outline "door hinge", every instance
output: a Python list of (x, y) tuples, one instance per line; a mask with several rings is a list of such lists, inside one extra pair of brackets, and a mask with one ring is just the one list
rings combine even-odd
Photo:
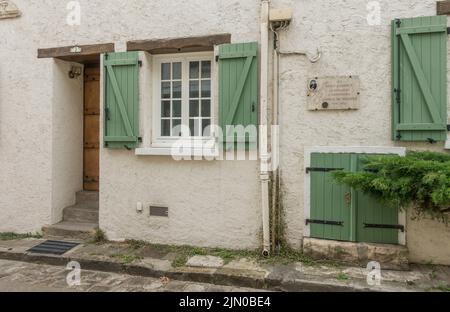
[(310, 219), (306, 219), (306, 225), (311, 224), (317, 224), (328, 225), (343, 226), (344, 224), (344, 222), (342, 221), (336, 221), (320, 220)]
[(401, 230), (402, 233), (403, 231), (404, 233), (405, 229), (403, 225), (396, 225), (378, 224), (372, 224), (364, 223), (364, 227), (367, 228), (371, 228), (388, 229), (394, 229)]
[(311, 167), (307, 167), (306, 170), (306, 174), (310, 173), (311, 172), (329, 172), (333, 171), (344, 170), (344, 168), (325, 168)]
[(401, 96), (400, 98), (401, 93), (401, 89), (399, 88), (395, 88), (394, 91), (396, 94), (396, 103), (399, 104), (401, 103)]

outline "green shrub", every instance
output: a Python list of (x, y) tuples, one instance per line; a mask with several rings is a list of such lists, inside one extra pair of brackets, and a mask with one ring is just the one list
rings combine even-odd
[(427, 216), (447, 223), (450, 210), (450, 154), (431, 152), (408, 152), (405, 157), (389, 155), (383, 156), (372, 156), (364, 158), (364, 171), (358, 172), (337, 171), (333, 172), (334, 178), (339, 182), (373, 196), (386, 205), (398, 206), (404, 209), (415, 208), (416, 217)]

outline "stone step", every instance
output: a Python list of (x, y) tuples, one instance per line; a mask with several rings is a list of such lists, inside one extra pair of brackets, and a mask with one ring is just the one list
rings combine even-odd
[(47, 226), (42, 228), (43, 234), (45, 238), (54, 237), (59, 237), (81, 239), (87, 239), (92, 238), (95, 234), (95, 232), (98, 227), (98, 223), (84, 223), (76, 222), (62, 221), (62, 222), (55, 224), (51, 226)]
[(97, 207), (98, 206), (99, 198), (99, 192), (93, 191), (81, 191), (76, 193), (76, 203), (85, 203), (90, 202), (97, 203)]
[(95, 209), (85, 204), (79, 204), (77, 205), (65, 208), (63, 212), (63, 220), (71, 222), (92, 223), (99, 223), (99, 214), (98, 205)]

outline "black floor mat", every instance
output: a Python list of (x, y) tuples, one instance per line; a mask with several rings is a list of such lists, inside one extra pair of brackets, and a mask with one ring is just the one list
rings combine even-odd
[(78, 243), (59, 241), (48, 240), (46, 241), (27, 250), (27, 251), (31, 253), (52, 254), (57, 255), (61, 255), (72, 249), (78, 245), (80, 244)]

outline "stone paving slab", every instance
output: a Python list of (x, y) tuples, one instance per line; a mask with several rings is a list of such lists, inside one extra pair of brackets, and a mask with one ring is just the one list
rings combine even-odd
[[(28, 262), (48, 264), (64, 267), (71, 260), (78, 261), (83, 269), (134, 275), (135, 276), (159, 278), (164, 277), (174, 280), (230, 286), (245, 287), (286, 291), (420, 291), (440, 288), (450, 286), (450, 268), (444, 266), (420, 265), (411, 265), (411, 271), (404, 271), (382, 270), (382, 281), (381, 286), (371, 286), (367, 284), (367, 270), (358, 267), (314, 264), (308, 265), (301, 263), (281, 264), (260, 263), (254, 259), (248, 258), (239, 258), (226, 263), (222, 259), (215, 257), (196, 256), (190, 258), (191, 262), (199, 266), (178, 266), (174, 267), (172, 261), (177, 258), (176, 252), (154, 252), (148, 249), (143, 253), (141, 248), (125, 243), (112, 243), (96, 244), (84, 243), (73, 250), (61, 256), (26, 253), (27, 249), (44, 241), (37, 239), (25, 239), (27, 240), (0, 241), (0, 259), (5, 259)], [(4, 272), (0, 264), (0, 278)], [(156, 257), (143, 257), (145, 253)]]
[(0, 269), (2, 273), (0, 276), (0, 292), (9, 292), (13, 291), (28, 292), (168, 292), (172, 291), (183, 292), (231, 292), (235, 291), (246, 292), (257, 292), (262, 290), (255, 289), (232, 287), (201, 283), (185, 282), (175, 280), (133, 276), (122, 274), (84, 270), (81, 271), (81, 285), (77, 286), (69, 286), (66, 281), (66, 277), (69, 271), (64, 268), (56, 266), (19, 262), (17, 261), (0, 260)]
[(186, 265), (189, 266), (194, 267), (215, 268), (219, 268), (223, 266), (225, 261), (221, 258), (213, 256), (205, 256), (195, 255), (197, 256), (193, 256), (188, 259)]

